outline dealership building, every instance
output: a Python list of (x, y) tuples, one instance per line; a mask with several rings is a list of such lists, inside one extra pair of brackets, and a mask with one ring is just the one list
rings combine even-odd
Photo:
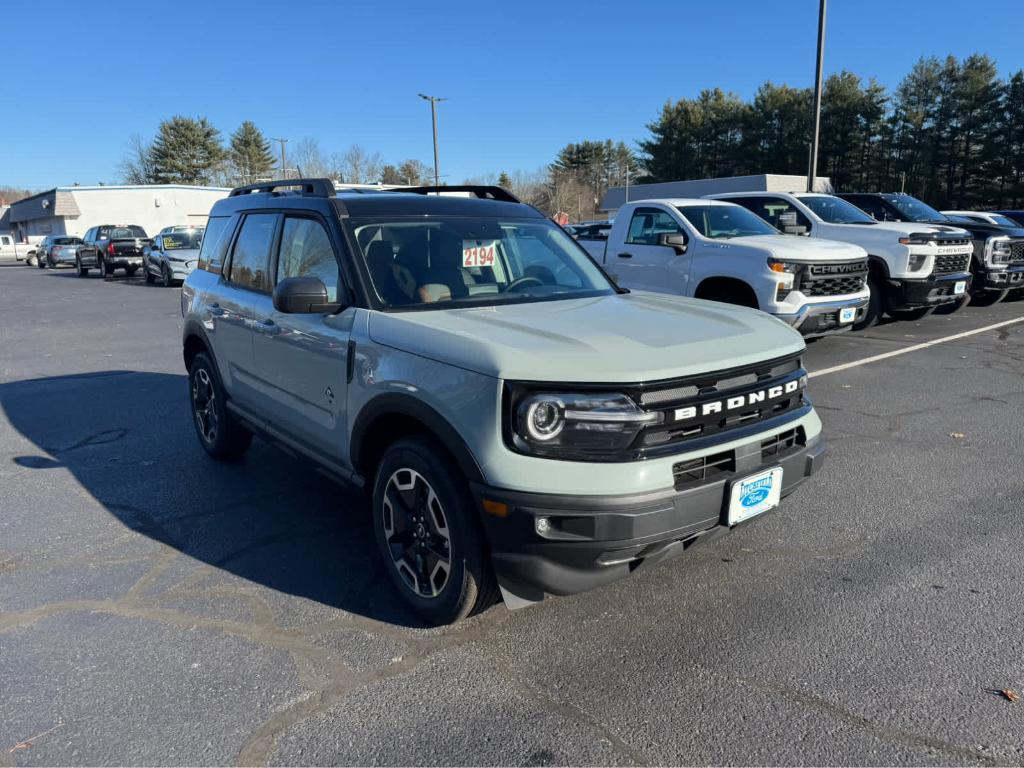
[(20, 242), (35, 242), (48, 235), (83, 235), (90, 227), (102, 224), (137, 225), (143, 227), (150, 236), (167, 226), (182, 225), (204, 225), (214, 202), (227, 196), (230, 190), (226, 188), (166, 184), (162, 185), (82, 186), (56, 187), (13, 203), (6, 215), (7, 224)]

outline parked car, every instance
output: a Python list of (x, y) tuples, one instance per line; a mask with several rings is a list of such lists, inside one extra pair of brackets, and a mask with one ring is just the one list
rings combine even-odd
[(130, 278), (142, 265), (142, 251), (151, 242), (142, 227), (135, 225), (101, 225), (90, 228), (83, 238), (83, 243), (80, 247), (76, 264), (79, 276), (83, 277), (87, 276), (91, 268), (98, 268), (101, 277), (107, 277), (113, 274), (114, 270), (122, 268)]
[(1004, 298), (1010, 289), (1024, 288), (1024, 229), (1017, 227), (1010, 219), (1005, 219), (1006, 225), (993, 223), (981, 216), (948, 215), (905, 193), (843, 193), (839, 196), (862, 209), (876, 220), (945, 225), (960, 227), (970, 233), (973, 253), (970, 262), (970, 270), (973, 276), (968, 294), (959, 306), (967, 305), (968, 301), (978, 304), (994, 303)]
[(153, 239), (152, 244), (143, 248), (143, 271), (147, 283), (152, 283), (158, 276), (165, 287), (184, 281), (196, 266), (200, 245), (205, 228), (183, 226), (165, 228)]
[(943, 210), (942, 214), (954, 219), (963, 219), (980, 223), (989, 224), (1000, 227), (1011, 228), (1021, 228), (1020, 224), (1010, 217), (999, 213), (967, 211), (947, 210)]
[(1015, 222), (1019, 226), (1024, 226), (1024, 210), (1003, 210), (999, 211), (993, 211), (993, 213), (1008, 217)]
[(0, 237), (0, 258), (13, 258), (17, 261), (30, 261), (33, 267), (36, 263), (36, 259), (37, 245), (32, 243), (20, 243), (16, 241), (13, 235), (3, 234)]
[(973, 248), (969, 234), (960, 227), (876, 221), (854, 205), (836, 196), (820, 193), (735, 192), (709, 195), (710, 198), (730, 201), (744, 206), (784, 232), (852, 243), (865, 249), (869, 257), (869, 284), (871, 295), (866, 314), (855, 328), (871, 327), (886, 313), (897, 319), (913, 320), (922, 318), (939, 306), (961, 301), (971, 285), (970, 258)]
[(558, 225), (498, 187), (448, 187), (472, 197), (448, 196), (426, 187), (365, 194), (337, 191), (327, 179), (291, 179), (239, 188), (213, 205), (196, 269), (182, 286), (183, 347), (193, 422), (202, 448), (215, 459), (237, 459), (259, 432), (330, 474), (367, 490), (377, 544), (388, 576), (410, 606), (432, 622), (452, 622), (490, 604), (499, 588), (509, 607), (596, 587), (681, 553), (775, 507), (822, 465), (821, 422), (805, 396), (804, 340), (790, 328), (757, 310), (619, 289)]
[(607, 239), (612, 227), (612, 222), (597, 222), (585, 223), (574, 225), (574, 230), (571, 234), (578, 240), (597, 241), (602, 241)]
[(76, 263), (78, 247), (83, 243), (82, 239), (76, 236), (47, 236), (38, 247), (36, 256), (37, 266), (41, 269), (45, 267), (55, 268), (62, 264), (72, 265)]
[(867, 252), (855, 245), (825, 240), (803, 240), (787, 237), (744, 207), (731, 203), (701, 199), (647, 199), (626, 203), (618, 210), (612, 230), (605, 240), (579, 239), (579, 243), (625, 287), (688, 296), (760, 309), (779, 318), (810, 338), (851, 330), (855, 321), (863, 318), (869, 301)]

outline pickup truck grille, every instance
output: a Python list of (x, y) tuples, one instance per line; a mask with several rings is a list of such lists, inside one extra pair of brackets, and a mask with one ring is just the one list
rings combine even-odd
[(802, 394), (807, 381), (799, 356), (795, 355), (742, 368), (708, 374), (677, 382), (660, 382), (643, 387), (633, 398), (646, 410), (664, 413), (663, 423), (643, 429), (634, 444), (639, 456), (658, 455), (696, 447), (706, 439), (711, 442), (728, 438), (724, 433), (748, 427), (757, 427), (760, 423), (807, 406)]
[(939, 255), (935, 257), (935, 262), (933, 272), (936, 274), (946, 274), (962, 272), (966, 272), (970, 266), (971, 253), (965, 254)]
[(1024, 263), (1024, 240), (1017, 240), (1015, 241), (1011, 241), (1010, 248), (1011, 253), (1009, 263), (1016, 264)]
[(868, 261), (859, 261), (830, 264), (812, 264), (804, 268), (797, 289), (809, 296), (834, 296), (851, 294), (863, 290), (868, 272)]

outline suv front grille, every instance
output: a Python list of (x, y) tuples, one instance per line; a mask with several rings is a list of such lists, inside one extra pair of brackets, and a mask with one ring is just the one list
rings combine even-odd
[(706, 484), (721, 479), (727, 478), (736, 472), (735, 454), (732, 450), (702, 457), (678, 463), (673, 466), (674, 485), (676, 490), (680, 490)]
[[(966, 272), (970, 266), (971, 253), (965, 254), (938, 255), (935, 257), (934, 274), (946, 274), (962, 272)], [(941, 244), (946, 245), (946, 243)]]
[(782, 458), (806, 444), (806, 436), (802, 427), (797, 427), (778, 434), (761, 442), (761, 454), (763, 463)]

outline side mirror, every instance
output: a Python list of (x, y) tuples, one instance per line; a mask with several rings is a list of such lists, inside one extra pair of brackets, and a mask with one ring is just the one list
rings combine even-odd
[(339, 304), (329, 302), (326, 285), (319, 278), (313, 277), (294, 277), (281, 280), (275, 287), (272, 295), (273, 305), (277, 311), (288, 314), (304, 314), (333, 312), (340, 308)]
[(664, 233), (658, 236), (658, 245), (673, 248), (676, 254), (680, 255), (686, 252), (687, 248), (687, 240), (685, 235), (677, 233), (672, 234)]

